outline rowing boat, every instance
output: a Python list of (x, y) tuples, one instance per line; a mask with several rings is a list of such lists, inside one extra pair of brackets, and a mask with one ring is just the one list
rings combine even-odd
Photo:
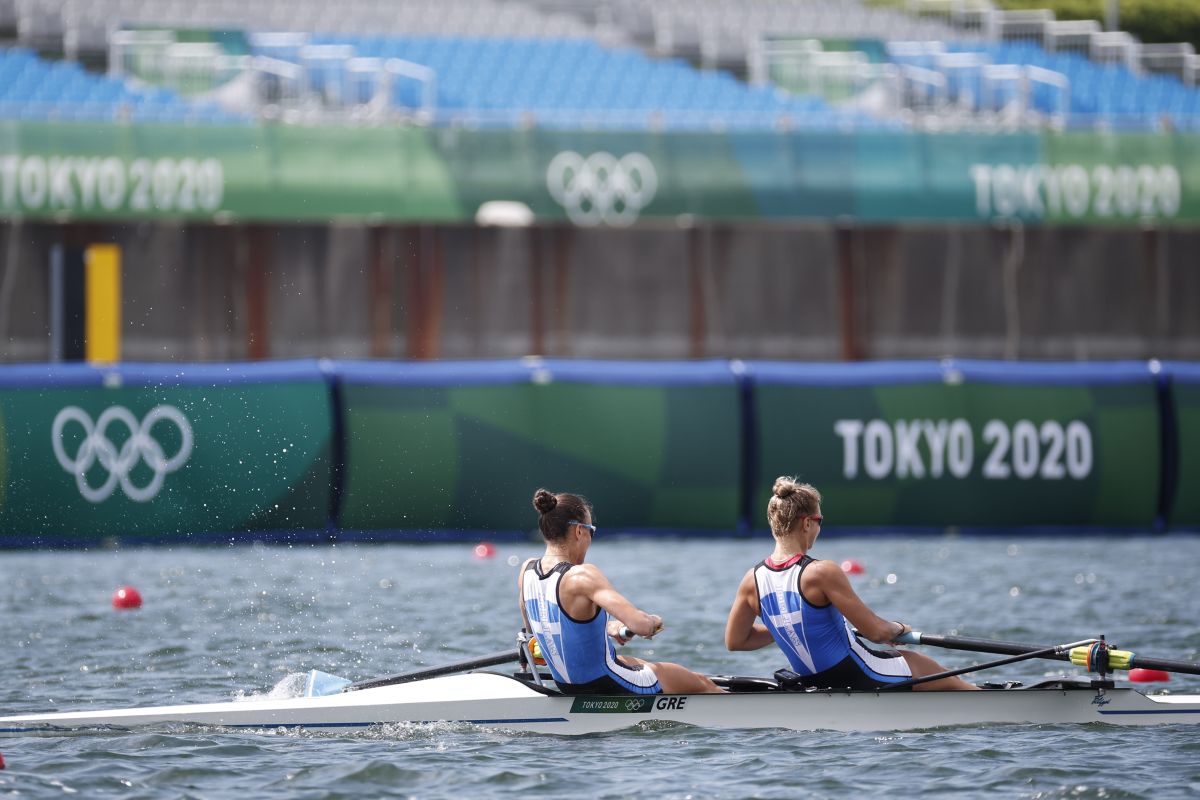
[(725, 695), (567, 696), (508, 673), (476, 672), (321, 696), (0, 717), (0, 736), (21, 736), (136, 729), (149, 726), (188, 725), (260, 730), (292, 729), (343, 730), (395, 724), (462, 723), (520, 731), (559, 734), (581, 734), (610, 731), (645, 722), (665, 722), (715, 728), (775, 728), (801, 730), (876, 731), (922, 729), (961, 725), (1103, 723), (1126, 726), (1200, 723), (1200, 695), (1147, 695), (1131, 688), (1097, 687), (1095, 681), (1075, 679), (1053, 680), (1025, 688), (995, 688), (979, 692), (781, 691), (776, 683), (767, 679), (715, 678), (732, 690)]
[[(530, 671), (511, 673), (466, 670), (517, 661), (521, 654), (511, 650), (477, 659), (353, 684), (342, 679), (317, 692), (311, 679), (306, 696), (108, 710), (65, 712), (0, 717), (0, 737), (129, 730), (158, 726), (201, 726), (254, 730), (293, 729), (339, 731), (400, 724), (461, 723), (519, 731), (572, 735), (616, 730), (642, 723), (673, 723), (711, 728), (871, 731), (914, 730), (966, 725), (1103, 723), (1124, 726), (1200, 723), (1200, 694), (1146, 694), (1108, 679), (1108, 653), (1097, 677), (1052, 679), (1030, 686), (987, 684), (980, 692), (817, 689), (795, 685), (777, 673), (777, 679), (711, 676), (728, 694), (662, 695), (565, 695)], [(1095, 643), (1081, 650), (1079, 643), (1049, 647), (908, 633), (910, 643), (988, 652), (1017, 653), (1015, 657), (953, 672), (973, 671), (1026, 658), (1095, 659)], [(1200, 664), (1140, 658), (1141, 662), (1179, 671), (1200, 674)], [(1113, 651), (1127, 670), (1139, 657), (1124, 651)]]

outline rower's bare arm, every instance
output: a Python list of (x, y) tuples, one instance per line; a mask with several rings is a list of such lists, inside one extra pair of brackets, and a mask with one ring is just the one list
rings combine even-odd
[(725, 635), (725, 642), (728, 650), (733, 651), (755, 650), (772, 643), (772, 638), (767, 628), (755, 620), (758, 614), (757, 601), (757, 592), (752, 570), (747, 572), (739, 586), (727, 620)]
[(583, 594), (618, 620), (634, 634), (645, 637), (653, 637), (663, 626), (663, 621), (660, 616), (644, 612), (617, 591), (599, 569), (589, 564), (585, 564), (572, 570), (570, 575), (575, 582), (573, 589)]
[[(828, 601), (832, 602), (861, 635), (873, 642), (884, 644), (891, 642), (899, 635), (898, 623), (880, 617), (867, 606), (855, 592), (848, 579), (838, 564), (832, 561), (823, 560), (812, 563), (806, 571), (806, 578), (811, 571), (811, 578), (816, 578), (816, 585)], [(819, 602), (818, 598), (813, 598), (806, 581), (804, 590), (812, 602)]]

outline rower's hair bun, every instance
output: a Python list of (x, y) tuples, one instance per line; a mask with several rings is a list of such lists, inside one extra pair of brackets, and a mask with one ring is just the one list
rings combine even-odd
[(776, 479), (773, 489), (773, 495), (781, 499), (786, 499), (796, 493), (798, 486), (793, 478), (785, 476), (781, 476)]
[(558, 504), (558, 500), (556, 496), (550, 492), (544, 489), (538, 489), (533, 498), (533, 506), (542, 514), (547, 514), (554, 510)]

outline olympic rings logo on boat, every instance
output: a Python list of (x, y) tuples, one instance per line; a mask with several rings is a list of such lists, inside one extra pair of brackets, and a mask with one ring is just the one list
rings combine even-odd
[[(101, 413), (94, 423), (87, 412), (76, 406), (68, 406), (58, 412), (52, 425), (52, 444), (55, 456), (64, 470), (74, 475), (81, 495), (91, 503), (99, 503), (109, 498), (118, 487), (132, 500), (145, 503), (154, 498), (161, 490), (167, 474), (177, 471), (188, 461), (193, 447), (193, 431), (187, 417), (173, 405), (158, 405), (147, 413), (140, 423), (131, 411), (121, 406), (112, 406)], [(178, 429), (181, 440), (178, 451), (168, 458), (152, 431), (158, 423), (170, 423)], [(63, 442), (64, 429), (73, 422), (83, 427), (84, 437), (74, 456), (69, 456)], [(153, 473), (153, 477), (143, 486), (135, 485), (130, 473), (143, 460)], [(129, 437), (118, 447), (108, 436), (109, 428), (116, 423), (129, 431)], [(87, 474), (96, 463), (107, 472), (107, 478), (98, 486), (91, 486)]]
[(592, 227), (602, 223), (616, 227), (628, 226), (636, 220), (641, 210), (652, 201), (657, 191), (658, 177), (652, 161), (640, 152), (629, 153), (619, 158), (608, 152), (597, 152), (585, 157), (575, 151), (565, 151), (557, 154), (549, 164), (546, 175), (547, 188), (552, 196), (565, 210), (569, 218), (578, 225)]

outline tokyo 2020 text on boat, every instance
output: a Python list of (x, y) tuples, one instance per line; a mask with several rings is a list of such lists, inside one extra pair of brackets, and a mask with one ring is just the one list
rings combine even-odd
[(216, 726), (241, 729), (301, 728), (315, 730), (345, 730), (379, 725), (451, 722), (557, 734), (580, 734), (620, 729), (648, 720), (707, 727), (861, 731), (920, 729), (954, 725), (1101, 723), (1128, 726), (1200, 723), (1200, 695), (1149, 695), (1113, 684), (1111, 670), (1143, 667), (1200, 675), (1200, 664), (1149, 658), (1110, 648), (1101, 640), (1044, 646), (912, 632), (903, 641), (969, 651), (1008, 654), (1009, 658), (929, 676), (923, 680), (981, 670), (1031, 658), (1065, 659), (1098, 674), (1094, 677), (1053, 679), (1026, 688), (1000, 684), (981, 692), (909, 692), (887, 689), (864, 691), (800, 686), (783, 670), (773, 679), (713, 676), (714, 681), (728, 689), (729, 694), (611, 696), (563, 695), (534, 670), (508, 674), (471, 671), (529, 659), (528, 649), (520, 648), (449, 665), (355, 683), (313, 671), (304, 697), (0, 717), (0, 736), (50, 735), (174, 725)]

